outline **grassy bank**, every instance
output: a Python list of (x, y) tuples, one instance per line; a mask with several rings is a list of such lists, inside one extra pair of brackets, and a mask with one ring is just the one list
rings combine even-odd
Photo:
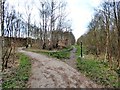
[[(85, 57), (81, 59), (82, 58), (77, 58), (77, 67), (79, 71), (83, 73), (92, 80), (97, 83), (106, 87), (118, 87), (118, 80), (117, 82), (118, 78), (117, 74), (114, 70), (110, 70), (110, 69), (106, 63), (105, 65), (102, 61), (101, 63), (102, 60), (98, 60), (91, 58), (91, 55), (88, 55), (86, 56), (88, 57), (89, 56), (89, 58), (88, 58), (87, 59), (85, 55)], [(76, 53), (77, 57), (80, 53), (80, 48), (76, 48), (78, 49)]]
[(29, 78), (31, 69), (31, 63), (30, 59), (25, 55), (20, 53), (18, 54), (17, 54), (19, 62), (19, 63), (18, 67), (14, 68), (10, 73), (3, 74), (3, 81), (4, 79), (2, 86), (4, 88), (26, 88), (26, 84)]
[(69, 48), (61, 49), (63, 50), (54, 51), (40, 50), (29, 50), (37, 53), (41, 53), (45, 55), (46, 55), (57, 58), (58, 59), (69, 59), (70, 57), (70, 52), (72, 49), (72, 47), (67, 47)]

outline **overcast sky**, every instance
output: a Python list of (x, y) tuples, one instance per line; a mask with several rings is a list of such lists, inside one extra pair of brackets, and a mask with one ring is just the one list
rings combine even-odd
[(73, 32), (76, 38), (77, 39), (87, 31), (87, 27), (93, 16), (94, 12), (94, 8), (97, 8), (100, 4), (101, 0), (67, 0), (68, 4), (69, 11), (70, 13), (70, 17), (71, 17), (73, 22), (72, 23), (73, 28)]
[[(83, 34), (87, 31), (87, 27), (93, 16), (94, 12), (94, 8), (97, 8), (102, 0), (66, 0), (67, 4), (67, 7), (66, 8), (68, 13), (69, 13), (68, 17), (71, 19), (72, 23), (73, 34), (74, 34), (76, 39), (77, 39)], [(25, 8), (24, 5), (25, 1), (34, 1), (32, 2), (33, 4), (35, 0), (9, 0), (7, 1), (11, 4), (9, 5), (16, 5), (15, 7), (17, 11), (18, 9), (18, 3), (17, 5), (18, 1), (20, 3), (19, 6), (19, 11), (21, 12), (25, 12), (24, 9)], [(37, 11), (35, 8), (32, 10), (33, 16), (39, 17), (35, 15), (37, 14), (36, 13)], [(35, 7), (35, 5), (33, 6), (34, 7)]]

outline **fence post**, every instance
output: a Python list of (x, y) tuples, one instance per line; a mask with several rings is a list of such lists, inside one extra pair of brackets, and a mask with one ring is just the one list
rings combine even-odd
[(82, 40), (81, 43), (81, 59), (83, 57), (82, 50)]

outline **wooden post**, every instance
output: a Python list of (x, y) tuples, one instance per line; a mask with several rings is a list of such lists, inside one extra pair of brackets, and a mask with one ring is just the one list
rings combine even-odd
[(81, 59), (83, 57), (82, 50), (82, 40), (81, 43)]

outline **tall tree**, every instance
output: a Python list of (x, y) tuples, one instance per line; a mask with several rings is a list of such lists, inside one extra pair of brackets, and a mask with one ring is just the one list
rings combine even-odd
[(26, 40), (27, 40), (26, 44), (28, 47), (29, 43), (31, 46), (31, 43), (30, 40), (31, 42), (30, 37), (30, 33), (31, 29), (30, 31), (31, 18), (31, 12), (33, 8), (32, 9), (33, 5), (32, 7), (33, 3), (31, 1), (30, 4), (27, 2), (29, 1), (25, 2), (25, 6), (26, 10), (25, 16), (27, 25), (27, 32), (26, 30), (27, 36)]
[(1, 6), (2, 10), (1, 8), (1, 40), (2, 40), (1, 44), (2, 50), (1, 49), (2, 53), (2, 71), (4, 69), (3, 66), (4, 58), (3, 60), (4, 54), (4, 10), (5, 0), (2, 0), (1, 3), (2, 3)]
[(114, 13), (115, 23), (117, 31), (117, 38), (118, 36), (117, 40), (118, 46), (117, 44), (118, 52), (117, 58), (118, 64), (119, 69), (120, 67), (120, 0), (119, 2), (115, 2), (115, 0), (113, 0), (113, 9)]
[[(0, 35), (0, 62), (2, 62), (2, 37), (1, 36), (3, 35)], [(2, 0), (0, 0), (0, 23), (2, 23)], [(0, 73), (2, 69), (2, 63), (0, 63)], [(0, 28), (0, 32), (2, 32), (2, 25), (0, 24), (1, 25)], [(1, 80), (1, 76), (0, 78)], [(0, 86), (1, 86), (1, 85), (0, 84)]]
[(106, 2), (104, 3), (103, 4), (103, 10), (105, 11), (103, 11), (105, 18), (105, 20), (106, 24), (105, 22), (106, 28), (106, 54), (105, 59), (109, 60), (110, 65), (111, 67), (111, 49), (110, 36), (110, 9), (111, 5), (110, 7), (111, 3), (107, 2)]

